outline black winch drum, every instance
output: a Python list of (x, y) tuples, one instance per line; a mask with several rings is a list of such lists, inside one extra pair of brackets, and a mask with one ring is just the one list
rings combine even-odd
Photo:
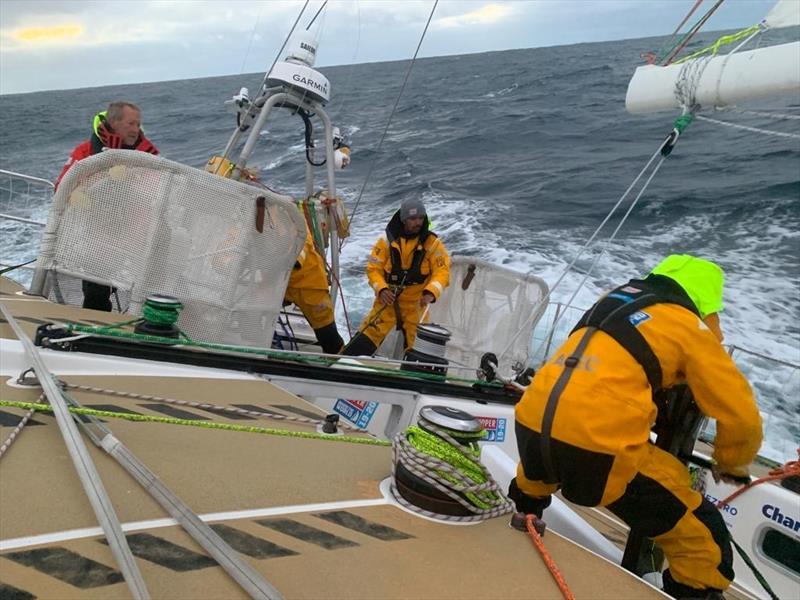
[[(446, 345), (452, 334), (445, 328), (436, 324), (420, 324), (417, 328), (417, 334), (414, 347), (405, 354), (402, 366), (404, 370), (437, 374), (442, 376), (446, 375), (449, 363), (445, 357)], [(432, 363), (439, 366), (420, 365), (414, 363)]]

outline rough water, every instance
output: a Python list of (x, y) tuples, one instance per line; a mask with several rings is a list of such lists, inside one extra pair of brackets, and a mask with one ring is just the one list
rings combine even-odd
[[(353, 164), (339, 175), (337, 185), (351, 211), (364, 186), (341, 265), (349, 318), (355, 328), (373, 300), (363, 272), (369, 249), (400, 202), (410, 196), (424, 199), (436, 230), (452, 254), (471, 255), (524, 272), (534, 272), (552, 285), (671, 130), (677, 112), (633, 117), (623, 110), (627, 84), (644, 51), (658, 48), (663, 40), (656, 38), (418, 60), (382, 145), (378, 146), (409, 62), (379, 63), (321, 69), (331, 81), (333, 98), (328, 111), (353, 146)], [(573, 304), (586, 309), (601, 292), (631, 277), (645, 274), (667, 253), (693, 253), (717, 261), (727, 273), (724, 322), (727, 343), (800, 365), (800, 141), (696, 121), (691, 125), (611, 244), (592, 246), (553, 293), (553, 300), (566, 302), (597, 260)], [(124, 99), (141, 105), (145, 131), (166, 157), (198, 167), (223, 149), (236, 124), (221, 104), (244, 85), (255, 91), (263, 74), (0, 96), (0, 168), (54, 180), (71, 149), (89, 135), (92, 116), (113, 100)], [(778, 461), (792, 458), (800, 441), (800, 372), (738, 351), (733, 356), (754, 385), (765, 420), (766, 440), (761, 453)], [(267, 185), (284, 193), (302, 194), (304, 178), (302, 121), (286, 112), (281, 120), (271, 119), (251, 162)], [(800, 97), (752, 103), (759, 114), (732, 112), (709, 115), (744, 126), (800, 133)], [(28, 225), (0, 223), (0, 260), (10, 264), (36, 256), (37, 238)], [(798, 39), (797, 31), (771, 33), (765, 44)], [(560, 331), (568, 330), (579, 315), (573, 310), (561, 324)], [(602, 241), (620, 221), (621, 210), (601, 233)], [(45, 218), (45, 205), (31, 215)], [(713, 40), (708, 34), (696, 46)], [(0, 195), (3, 212), (8, 199)]]

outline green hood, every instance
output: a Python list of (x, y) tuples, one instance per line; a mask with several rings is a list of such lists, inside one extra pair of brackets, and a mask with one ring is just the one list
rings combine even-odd
[(697, 308), (702, 318), (714, 313), (720, 312), (723, 308), (723, 295), (724, 273), (720, 267), (711, 261), (687, 255), (670, 255), (655, 267), (651, 274), (666, 276), (678, 283), (690, 298)]

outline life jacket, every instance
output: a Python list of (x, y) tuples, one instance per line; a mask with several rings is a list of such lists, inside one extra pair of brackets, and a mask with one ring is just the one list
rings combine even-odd
[(623, 285), (618, 287), (599, 300), (591, 309), (584, 314), (571, 333), (586, 327), (592, 327), (609, 335), (626, 350), (642, 366), (654, 395), (661, 391), (663, 379), (660, 361), (636, 326), (647, 316), (640, 311), (653, 304), (664, 303), (676, 304), (683, 307), (700, 317), (699, 311), (681, 286), (669, 277), (651, 274), (644, 280), (634, 279)]
[(402, 259), (399, 246), (395, 246), (393, 242), (403, 236), (403, 225), (399, 217), (399, 211), (397, 211), (387, 226), (386, 230), (391, 262), (391, 270), (386, 276), (387, 283), (393, 286), (406, 286), (425, 283), (430, 275), (421, 273), (421, 266), (426, 254), (425, 243), (430, 236), (436, 237), (436, 234), (429, 230), (429, 221), (426, 214), (422, 228), (418, 236), (410, 267), (406, 269), (402, 269)]

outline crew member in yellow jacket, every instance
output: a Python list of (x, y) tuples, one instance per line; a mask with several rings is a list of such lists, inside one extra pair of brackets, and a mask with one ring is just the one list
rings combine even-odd
[(729, 533), (716, 507), (691, 487), (688, 470), (678, 459), (650, 443), (650, 431), (656, 419), (658, 394), (676, 385), (687, 383), (701, 412), (716, 421), (715, 475), (725, 480), (747, 481), (749, 466), (762, 442), (761, 420), (750, 386), (723, 347), (718, 314), (722, 308), (723, 272), (715, 263), (687, 255), (671, 255), (661, 262), (645, 280), (633, 280), (605, 295), (586, 313), (566, 341), (536, 375), (515, 408), (517, 441), (521, 461), (508, 493), (521, 512), (540, 515), (557, 489), (569, 500), (583, 506), (603, 506), (662, 547), (670, 566), (664, 574), (664, 590), (675, 598), (719, 598), (734, 577)]
[(337, 354), (345, 344), (338, 331), (329, 290), (328, 282), (324, 260), (316, 250), (311, 234), (308, 230), (304, 246), (297, 259), (290, 275), (283, 302), (295, 304), (302, 312), (312, 328), (324, 353)]
[(416, 336), (417, 326), (424, 316), (427, 320), (426, 307), (437, 300), (449, 283), (450, 260), (446, 248), (436, 234), (429, 230), (429, 222), (424, 205), (420, 200), (404, 200), (399, 210), (394, 213), (385, 230), (385, 236), (381, 236), (373, 247), (366, 269), (369, 281), (376, 295), (374, 305), (356, 334), (341, 353), (347, 355), (373, 355), (391, 329), (396, 326), (402, 331), (406, 350), (412, 349)]

